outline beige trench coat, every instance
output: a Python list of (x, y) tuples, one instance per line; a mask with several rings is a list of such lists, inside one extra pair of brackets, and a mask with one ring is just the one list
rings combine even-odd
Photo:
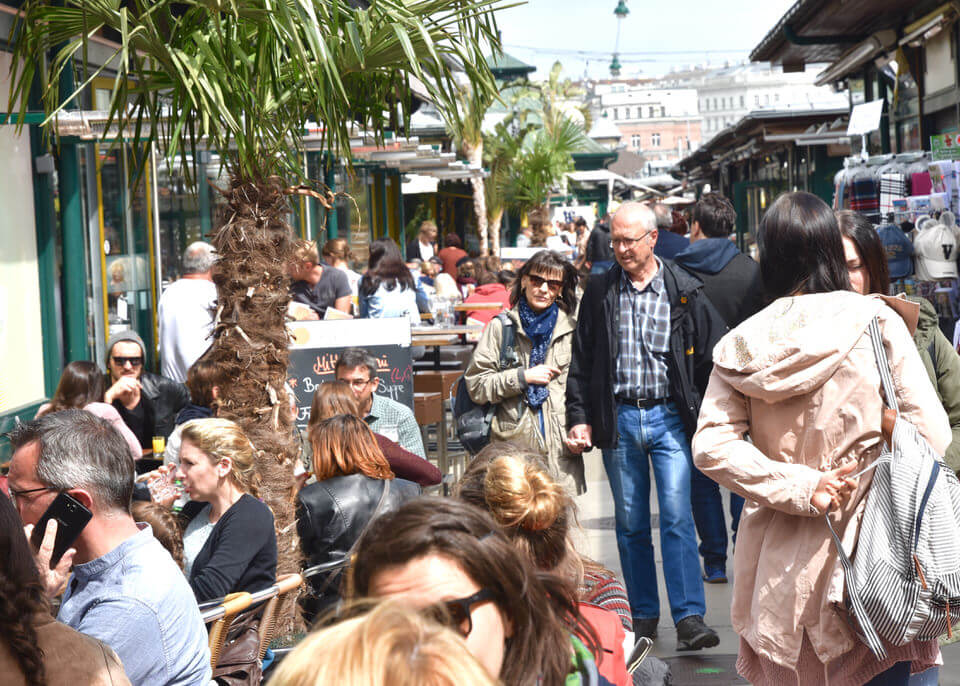
[[(500, 353), (503, 330), (501, 322), (495, 318), (487, 326), (478, 343), (464, 377), (471, 399), (477, 404), (494, 403), (498, 405), (491, 428), (492, 439), (525, 438), (529, 444), (535, 444), (536, 418), (524, 401), (526, 385), (523, 374), (528, 367), (532, 344), (522, 329), (516, 307), (506, 311), (506, 315), (513, 320), (515, 328), (515, 344), (521, 363), (519, 367), (500, 370)], [(559, 474), (572, 494), (586, 491), (582, 456), (570, 453), (563, 440), (567, 433), (565, 392), (567, 376), (572, 354), (572, 340), (576, 325), (576, 317), (560, 310), (544, 363), (558, 367), (562, 372), (548, 384), (549, 395), (543, 406), (545, 431), (542, 450), (550, 466)]]
[[(822, 473), (853, 459), (863, 468), (878, 455), (882, 408), (879, 376), (866, 326), (875, 314), (878, 318), (902, 413), (941, 454), (952, 439), (949, 424), (903, 319), (880, 299), (844, 292), (781, 298), (726, 335), (714, 349), (715, 366), (704, 399), (692, 448), (696, 466), (711, 478), (748, 499), (738, 532), (734, 563), (735, 575), (731, 615), (734, 628), (760, 657), (796, 669), (804, 629), (820, 661), (826, 664), (853, 650), (857, 641), (837, 605), (843, 598), (843, 573), (824, 518), (812, 510), (809, 502)], [(847, 552), (853, 550), (870, 480), (868, 471), (841, 512), (830, 515), (839, 526)], [(910, 306), (903, 300), (895, 304), (899, 312)], [(916, 310), (909, 316), (916, 325)], [(754, 443), (743, 440), (748, 432)]]

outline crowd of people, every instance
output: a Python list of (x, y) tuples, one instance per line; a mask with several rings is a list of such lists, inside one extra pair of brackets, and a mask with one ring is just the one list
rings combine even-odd
[[(389, 238), (374, 241), (361, 274), (344, 239), (300, 244), (289, 267), (293, 319), (402, 317), (414, 324), (439, 316), (437, 302), (500, 303), (465, 315), (484, 327), (462, 378), (472, 402), (493, 408), (488, 444), (472, 458), (448, 498), (423, 494), (444, 476), (429, 459), (412, 409), (379, 393), (377, 359), (359, 347), (339, 354), (333, 379), (314, 391), (293, 495), (302, 567), (329, 571), (310, 575), (299, 604), (311, 632), (270, 674), (276, 684), (630, 684), (639, 678), (628, 658), (633, 643), (658, 636), (661, 603), (652, 531), (658, 529), (666, 599), (680, 652), (715, 648), (720, 637), (707, 623), (704, 583), (728, 583), (728, 554), (734, 542), (732, 624), (740, 639), (737, 671), (755, 684), (935, 684), (939, 652), (936, 639), (886, 645), (887, 657), (878, 659), (836, 609), (843, 601), (843, 571), (822, 515), (829, 515), (848, 550), (854, 546), (871, 479), (858, 475), (876, 459), (891, 430), (869, 332), (874, 321), (888, 358), (901, 415), (956, 469), (960, 451), (960, 361), (931, 304), (918, 297), (891, 298), (887, 251), (871, 223), (852, 211), (835, 212), (811, 193), (782, 194), (767, 210), (758, 230), (759, 263), (741, 252), (731, 238), (737, 214), (728, 199), (711, 192), (695, 203), (688, 222), (665, 205), (627, 202), (591, 229), (582, 218), (556, 228), (534, 215), (517, 244), (541, 248), (518, 266), (469, 255), (453, 232), (438, 246), (438, 227), (426, 220), (404, 252)], [(52, 400), (9, 435), (13, 450), (0, 517), (0, 670), (13, 684), (207, 684), (214, 678), (200, 604), (267, 588), (277, 579), (278, 545), (273, 512), (259, 497), (258, 451), (238, 424), (218, 415), (224, 378), (206, 353), (215, 320), (215, 251), (199, 242), (186, 250), (183, 276), (160, 297), (160, 375), (146, 370), (147, 346), (133, 330), (115, 333), (107, 344), (106, 372), (89, 360), (67, 364)], [(576, 496), (586, 490), (584, 453), (598, 447), (612, 494), (622, 578), (578, 550)], [(57, 519), (35, 534), (32, 530), (57, 501), (90, 515), (67, 551), (56, 549)], [(138, 477), (143, 457), (162, 458), (163, 466)], [(656, 487), (659, 520), (651, 515), (650, 486)], [(729, 491), (729, 533), (720, 486)]]

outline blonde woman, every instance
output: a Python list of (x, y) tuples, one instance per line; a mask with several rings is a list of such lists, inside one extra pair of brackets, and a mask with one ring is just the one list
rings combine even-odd
[(277, 550), (273, 515), (269, 507), (258, 499), (259, 476), (256, 469), (254, 448), (238, 425), (229, 420), (219, 418), (196, 419), (184, 424), (181, 433), (180, 461), (176, 473), (192, 501), (182, 511), (186, 521), (183, 543), (185, 572), (199, 602), (222, 597), (232, 592), (261, 590), (273, 584), (276, 576)]
[(352, 618), (311, 634), (286, 658), (270, 681), (281, 686), (324, 686), (335, 683), (344, 686), (485, 686), (493, 686), (497, 683), (471, 654), (463, 640), (450, 630), (397, 602), (388, 601), (377, 606), (367, 614)]

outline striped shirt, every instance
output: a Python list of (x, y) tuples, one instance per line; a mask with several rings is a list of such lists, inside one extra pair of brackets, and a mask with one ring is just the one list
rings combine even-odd
[(620, 398), (650, 400), (669, 397), (669, 390), (667, 356), (669, 352), (670, 322), (670, 305), (664, 282), (662, 264), (658, 261), (658, 270), (652, 280), (641, 290), (637, 289), (627, 274), (623, 271), (620, 287), (619, 353), (616, 366), (614, 393)]

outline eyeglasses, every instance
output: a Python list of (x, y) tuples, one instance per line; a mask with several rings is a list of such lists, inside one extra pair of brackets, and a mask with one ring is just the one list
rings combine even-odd
[(143, 363), (143, 357), (117, 357), (112, 357), (112, 361), (116, 364), (121, 367), (125, 367), (129, 363), (132, 368), (140, 367)]
[(628, 249), (631, 249), (648, 236), (653, 230), (645, 232), (642, 236), (635, 238), (622, 238), (612, 239), (609, 244), (609, 248), (616, 248), (618, 245)]
[(367, 379), (351, 379), (353, 380), (342, 379), (341, 381), (348, 384), (353, 387), (358, 388), (362, 387), (367, 384), (372, 380), (369, 378)]
[(464, 598), (447, 600), (429, 607), (425, 610), (429, 616), (439, 623), (456, 631), (465, 639), (472, 631), (471, 607), (478, 604), (495, 598), (491, 590), (482, 589), (476, 593)]
[(53, 487), (40, 487), (36, 488), (23, 490), (17, 490), (12, 488), (8, 488), (11, 501), (16, 505), (18, 498), (34, 493), (37, 493), (45, 491), (59, 491), (60, 489)]
[(528, 273), (527, 277), (529, 280), (532, 287), (538, 289), (542, 287), (545, 282), (551, 290), (558, 291), (562, 289), (564, 284), (562, 280), (545, 279), (539, 276)]

